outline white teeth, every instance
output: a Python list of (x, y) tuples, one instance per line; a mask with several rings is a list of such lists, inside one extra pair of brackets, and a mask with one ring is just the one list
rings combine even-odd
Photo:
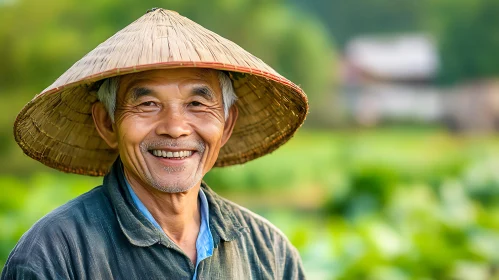
[(188, 157), (192, 155), (192, 151), (182, 151), (174, 152), (162, 150), (152, 150), (152, 154), (158, 157), (171, 158), (181, 158)]

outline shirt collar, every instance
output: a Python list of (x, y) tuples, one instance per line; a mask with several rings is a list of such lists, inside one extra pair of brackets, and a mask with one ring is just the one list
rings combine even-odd
[(214, 245), (213, 237), (209, 228), (209, 209), (208, 202), (203, 190), (201, 188), (199, 191), (199, 197), (201, 209), (201, 223), (199, 233), (196, 242), (197, 256), (196, 271), (197, 273), (197, 267), (202, 260), (209, 257), (213, 255)]

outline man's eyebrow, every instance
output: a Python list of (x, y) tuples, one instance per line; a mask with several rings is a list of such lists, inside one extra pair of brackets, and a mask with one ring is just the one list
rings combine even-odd
[(133, 100), (136, 100), (143, 96), (150, 95), (152, 92), (152, 90), (148, 88), (142, 87), (135, 87), (137, 88), (132, 88), (131, 92), (131, 96), (129, 97)]
[(212, 89), (209, 87), (205, 85), (199, 85), (195, 86), (194, 86), (192, 90), (193, 95), (196, 95), (201, 96), (210, 101), (216, 100), (215, 99), (215, 95)]

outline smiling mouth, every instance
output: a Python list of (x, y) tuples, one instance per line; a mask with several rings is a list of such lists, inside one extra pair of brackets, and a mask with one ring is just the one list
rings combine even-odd
[(149, 150), (150, 153), (156, 157), (166, 158), (171, 159), (183, 159), (189, 157), (193, 154), (193, 151), (188, 150), (182, 151), (174, 151), (156, 150)]

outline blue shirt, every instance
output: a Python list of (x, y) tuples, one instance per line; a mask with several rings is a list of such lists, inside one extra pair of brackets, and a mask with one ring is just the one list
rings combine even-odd
[[(209, 213), (208, 202), (206, 196), (200, 187), (199, 196), (201, 212), (201, 223), (199, 233), (196, 242), (196, 248), (197, 254), (195, 270), (193, 277), (193, 280), (197, 279), (197, 272), (199, 264), (201, 261), (213, 255), (214, 245), (213, 237), (209, 228)], [(122, 175), (135, 205), (148, 220), (158, 229), (163, 232), (163, 230), (145, 206), (140, 200), (131, 187), (123, 173)]]

